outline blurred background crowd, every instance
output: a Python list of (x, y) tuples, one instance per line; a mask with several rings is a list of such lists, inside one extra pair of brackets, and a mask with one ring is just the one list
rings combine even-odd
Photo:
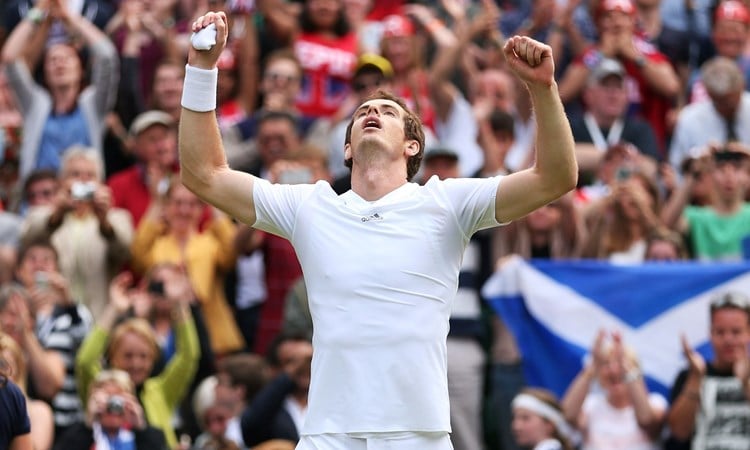
[[(329, 182), (339, 194), (349, 189), (349, 173), (342, 156), (345, 134), (352, 109), (378, 89), (396, 92), (421, 116), (428, 138), (422, 167), (415, 179), (498, 176), (534, 164), (535, 117), (527, 92), (503, 65), (503, 37), (521, 33), (547, 43), (553, 48), (558, 86), (573, 130), (580, 173), (578, 189), (519, 221), (473, 237), (466, 252), (448, 340), (451, 417), (455, 450), (512, 449), (537, 445), (530, 436), (568, 433), (571, 445), (594, 449), (687, 448), (700, 427), (687, 397), (714, 366), (747, 388), (750, 366), (746, 356), (731, 354), (708, 364), (686, 349), (691, 364), (672, 400), (647, 393), (633, 356), (617, 333), (605, 333), (592, 346), (592, 360), (558, 404), (540, 391), (526, 391), (524, 400), (559, 406), (570, 430), (545, 416), (541, 425), (527, 414), (514, 414), (513, 398), (524, 386), (520, 354), (510, 331), (480, 298), (481, 285), (506, 257), (601, 260), (621, 264), (694, 260), (713, 264), (750, 259), (750, 1), (742, 0), (0, 0), (0, 354), (26, 399), (35, 449), (285, 449), (293, 449), (305, 414), (312, 347), (312, 326), (301, 269), (289, 242), (235, 221), (205, 204), (178, 182), (177, 133), (190, 23), (208, 10), (225, 10), (230, 20), (230, 40), (219, 61), (217, 117), (230, 166), (279, 183)], [(750, 343), (750, 302), (740, 295), (711, 307), (740, 315), (732, 342)], [(740, 449), (750, 446), (750, 403), (740, 398), (747, 420), (735, 435)]]

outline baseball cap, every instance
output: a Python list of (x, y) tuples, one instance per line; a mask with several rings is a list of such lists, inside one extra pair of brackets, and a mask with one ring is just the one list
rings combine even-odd
[(391, 64), (386, 58), (374, 53), (363, 53), (358, 59), (354, 74), (354, 76), (367, 69), (374, 69), (380, 72), (384, 77), (389, 78), (393, 76), (393, 70)]
[(736, 21), (746, 24), (750, 24), (750, 13), (747, 8), (742, 2), (735, 0), (724, 0), (718, 4), (715, 13), (714, 18), (717, 22), (721, 20)]
[(459, 157), (457, 153), (453, 150), (447, 147), (439, 146), (435, 146), (427, 149), (423, 158), (423, 161), (426, 162), (435, 158), (439, 157), (443, 157), (458, 161)]
[(398, 14), (394, 14), (386, 17), (382, 20), (383, 30), (383, 38), (396, 37), (406, 37), (414, 35), (414, 25), (408, 17)]
[(166, 112), (158, 110), (151, 110), (139, 114), (133, 121), (130, 128), (130, 134), (135, 137), (144, 131), (154, 125), (161, 125), (167, 127), (171, 127), (174, 123), (174, 119)]
[(596, 83), (600, 82), (609, 76), (616, 76), (622, 79), (625, 77), (625, 70), (622, 64), (618, 60), (610, 58), (603, 58), (592, 70), (589, 78), (590, 82)]
[(597, 8), (596, 15), (597, 20), (602, 14), (609, 12), (617, 11), (625, 13), (631, 15), (635, 15), (636, 11), (635, 7), (632, 0), (601, 0)]

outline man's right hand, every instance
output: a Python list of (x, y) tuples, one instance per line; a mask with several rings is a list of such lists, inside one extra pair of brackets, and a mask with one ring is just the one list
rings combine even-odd
[(227, 41), (228, 31), (227, 19), (224, 12), (209, 12), (204, 15), (197, 18), (193, 23), (191, 29), (192, 32), (197, 32), (205, 28), (213, 22), (216, 26), (216, 43), (210, 50), (197, 50), (190, 45), (188, 56), (188, 64), (195, 67), (208, 70), (214, 69)]

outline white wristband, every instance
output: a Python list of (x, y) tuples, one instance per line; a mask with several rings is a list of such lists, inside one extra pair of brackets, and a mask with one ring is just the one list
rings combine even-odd
[(218, 69), (216, 68), (208, 70), (186, 65), (186, 71), (183, 88), (181, 106), (189, 110), (199, 112), (208, 112), (216, 109)]

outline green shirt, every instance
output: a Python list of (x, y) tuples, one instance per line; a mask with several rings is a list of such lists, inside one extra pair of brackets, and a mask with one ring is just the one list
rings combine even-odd
[(684, 214), (689, 225), (690, 235), (695, 259), (706, 261), (737, 261), (743, 259), (742, 244), (743, 238), (750, 236), (750, 203), (745, 203), (739, 211), (732, 215), (719, 215), (712, 207), (686, 206)]

